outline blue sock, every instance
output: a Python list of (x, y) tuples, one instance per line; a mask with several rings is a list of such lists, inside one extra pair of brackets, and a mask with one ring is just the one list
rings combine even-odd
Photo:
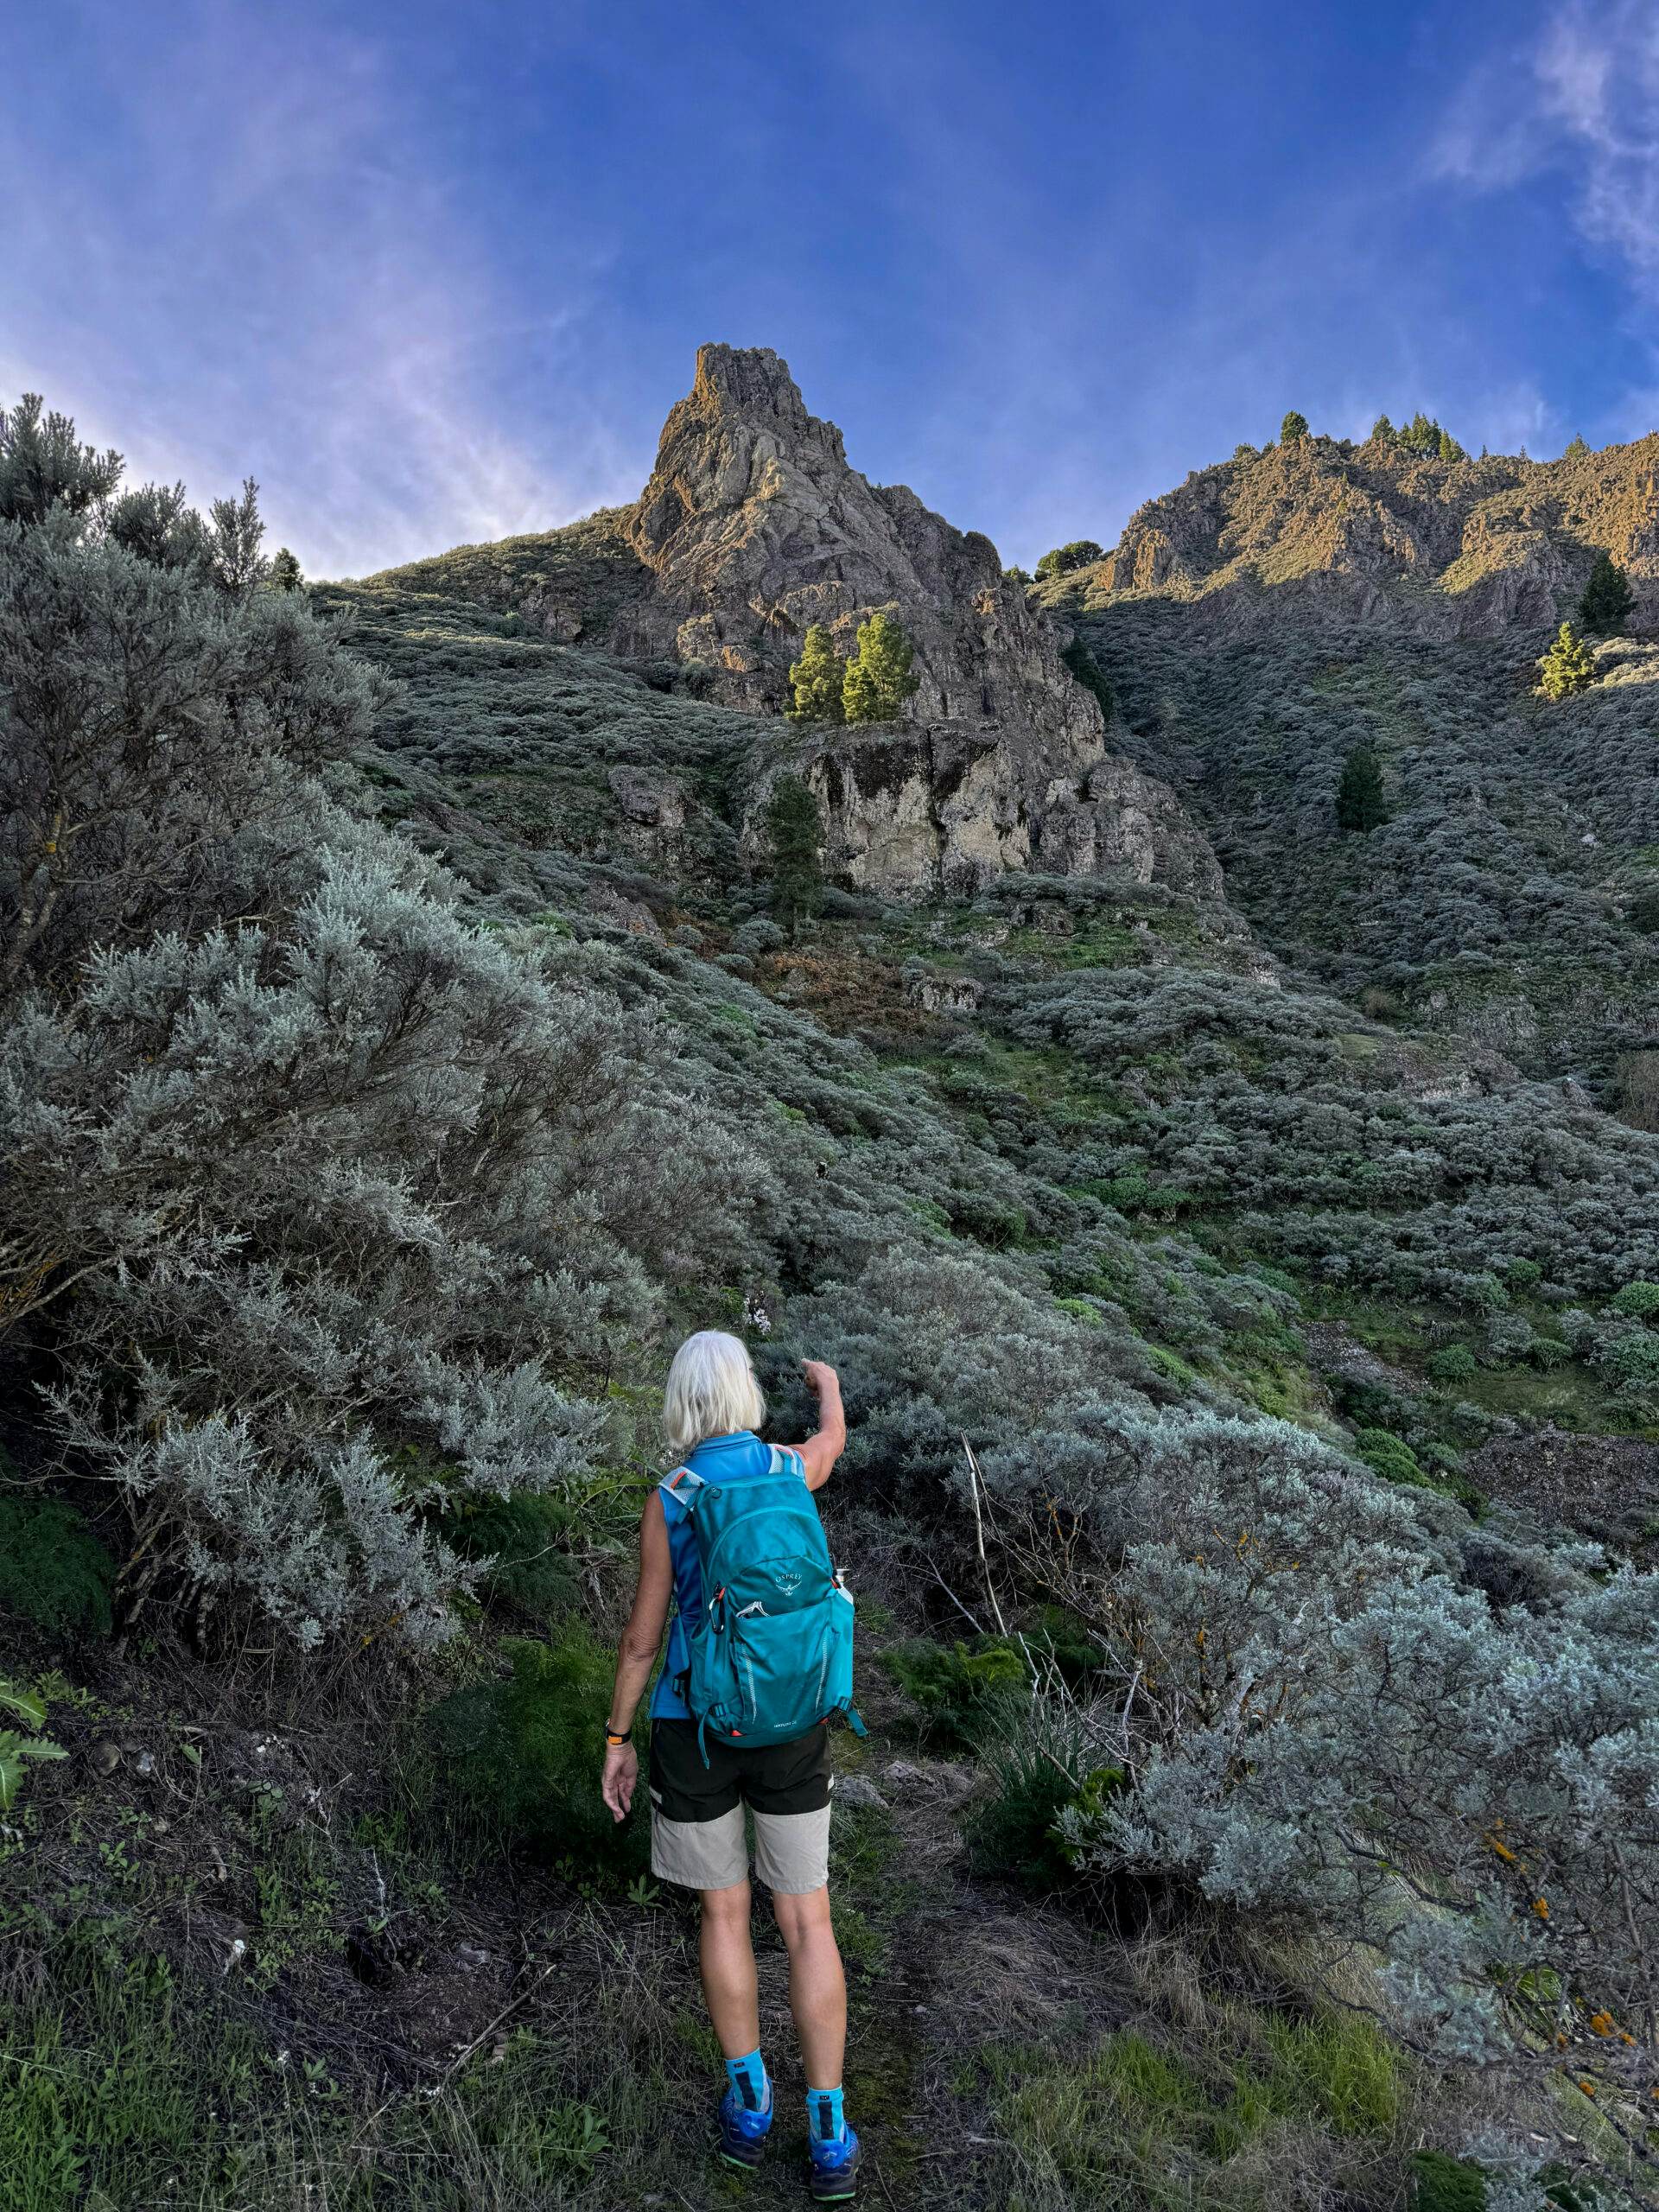
[(760, 2112), (767, 2103), (768, 2080), (760, 2052), (758, 2049), (739, 2058), (728, 2058), (725, 2062), (727, 2074), (740, 2106), (747, 2111)]
[(805, 2100), (810, 2134), (814, 2139), (821, 2141), (839, 2140), (846, 2132), (842, 2107), (842, 2086), (829, 2089), (808, 2088)]

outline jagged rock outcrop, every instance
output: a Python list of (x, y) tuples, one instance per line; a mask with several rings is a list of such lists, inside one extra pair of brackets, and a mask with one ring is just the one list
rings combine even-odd
[(1171, 788), (1115, 756), (1098, 759), (1078, 779), (1030, 774), (1033, 763), (1000, 732), (941, 725), (893, 733), (838, 730), (791, 747), (761, 766), (749, 815), (749, 839), (754, 846), (772, 783), (779, 772), (799, 773), (817, 798), (825, 827), (824, 864), (830, 874), (855, 887), (901, 898), (924, 896), (934, 890), (969, 893), (993, 875), (1011, 869), (1051, 874), (1116, 874), (1217, 900), (1224, 895), (1220, 867)]
[[(854, 884), (900, 897), (969, 888), (1007, 867), (1073, 873), (1114, 868), (1214, 896), (1221, 881), (1212, 855), (1171, 791), (1107, 754), (1101, 709), (1061, 663), (1058, 632), (1004, 574), (989, 539), (955, 530), (904, 486), (874, 486), (848, 464), (840, 430), (811, 415), (776, 353), (713, 345), (700, 349), (693, 391), (668, 416), (652, 475), (622, 528), (652, 584), (618, 614), (613, 649), (646, 660), (667, 656), (696, 665), (711, 696), (754, 711), (779, 713), (787, 700), (787, 671), (812, 622), (825, 624), (842, 653), (851, 652), (858, 623), (877, 608), (896, 616), (913, 641), (918, 690), (898, 729), (796, 733), (787, 749), (825, 811), (828, 865)], [(760, 769), (752, 824), (782, 756)]]
[(907, 486), (874, 486), (848, 464), (839, 429), (809, 414), (784, 362), (771, 349), (700, 348), (692, 392), (673, 408), (664, 428), (656, 467), (626, 526), (629, 541), (656, 581), (651, 598), (631, 611), (632, 639), (619, 637), (619, 649), (669, 650), (709, 670), (714, 694), (732, 704), (778, 712), (787, 702), (786, 671), (813, 621), (827, 625), (842, 652), (850, 652), (858, 622), (878, 607), (896, 614), (913, 640), (920, 685), (909, 717), (918, 723), (991, 724), (1030, 733), (1077, 762), (1098, 756), (1104, 735), (1098, 707), (1062, 668), (1052, 626), (1003, 576), (996, 549), (982, 534), (961, 532), (927, 509)]
[(1597, 552), (1606, 550), (1629, 570), (1637, 592), (1637, 629), (1659, 623), (1659, 435), (1594, 453), (1580, 450), (1548, 463), (1499, 455), (1454, 461), (1421, 457), (1383, 438), (1361, 444), (1313, 436), (1201, 470), (1132, 516), (1117, 546), (1099, 564), (1047, 586), (1043, 598), (1095, 608), (1131, 595), (1158, 594), (1187, 602), (1194, 617), (1194, 639), (1236, 636), (1283, 620), (1370, 627), (1442, 640), (1546, 628), (1570, 611)]

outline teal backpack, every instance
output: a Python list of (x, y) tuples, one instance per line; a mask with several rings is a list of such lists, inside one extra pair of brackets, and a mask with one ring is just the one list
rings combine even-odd
[(838, 1711), (860, 1736), (866, 1732), (852, 1700), (855, 1601), (835, 1567), (798, 1454), (772, 1446), (766, 1475), (723, 1485), (705, 1481), (687, 1466), (674, 1471), (660, 1486), (685, 1512), (692, 1525), (702, 1573), (704, 1608), (691, 1640), (683, 1694), (698, 1726), (698, 1745), (708, 1764), (707, 1734), (757, 1747), (791, 1741)]

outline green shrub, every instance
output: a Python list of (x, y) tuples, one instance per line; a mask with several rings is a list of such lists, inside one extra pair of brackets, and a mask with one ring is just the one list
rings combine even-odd
[(1618, 1384), (1640, 1392), (1659, 1384), (1659, 1334), (1643, 1328), (1636, 1328), (1599, 1342), (1595, 1355), (1597, 1365)]
[(548, 1643), (507, 1638), (501, 1647), (512, 1662), (512, 1678), (462, 1690), (441, 1701), (428, 1716), (432, 1742), (444, 1768), (446, 1785), (461, 1808), (483, 1826), (582, 1870), (599, 1870), (626, 1877), (644, 1869), (648, 1855), (648, 1824), (641, 1807), (626, 1823), (616, 1824), (598, 1795), (601, 1752), (613, 1675), (613, 1655), (583, 1624), (573, 1619), (563, 1623)]
[(944, 1747), (969, 1748), (980, 1741), (1000, 1706), (1027, 1681), (1026, 1661), (1016, 1647), (1005, 1638), (981, 1637), (945, 1646), (927, 1638), (912, 1639), (889, 1648), (880, 1655), (883, 1669), (919, 1709), (922, 1732), (926, 1738)]
[(1050, 1603), (1039, 1608), (1024, 1633), (1026, 1642), (1037, 1656), (1051, 1658), (1063, 1679), (1071, 1687), (1078, 1687), (1100, 1672), (1106, 1662), (1101, 1644), (1082, 1619), (1067, 1606)]
[(1389, 814), (1381, 766), (1374, 749), (1363, 744), (1352, 748), (1344, 760), (1335, 797), (1335, 817), (1338, 828), (1344, 832), (1367, 833), (1388, 822)]
[(0, 1495), (0, 1608), (53, 1632), (77, 1630), (108, 1634), (111, 1624), (111, 1592), (116, 1574), (113, 1562), (78, 1511), (66, 1501), (48, 1497)]
[(1074, 637), (1062, 650), (1061, 658), (1077, 681), (1095, 696), (1104, 716), (1110, 720), (1115, 702), (1109, 683), (1090, 650), (1081, 639)]
[(1355, 1440), (1359, 1457), (1377, 1473), (1392, 1481), (1421, 1487), (1429, 1481), (1414, 1451), (1402, 1440), (1384, 1429), (1362, 1427), (1356, 1433)]
[(1103, 548), (1095, 541), (1084, 539), (1071, 542), (1046, 552), (1036, 563), (1036, 575), (1045, 578), (1062, 575), (1097, 562), (1103, 558)]
[(565, 1498), (544, 1494), (522, 1493), (466, 1499), (441, 1522), (442, 1536), (461, 1559), (485, 1563), (480, 1586), (487, 1595), (506, 1600), (525, 1612), (546, 1618), (567, 1611), (580, 1592), (569, 1556), (575, 1510)]
[(1435, 2149), (1416, 2152), (1412, 2162), (1412, 2212), (1482, 2212), (1487, 2199), (1485, 2177), (1481, 2169)]
[(1075, 1870), (1055, 1827), (1061, 1812), (1078, 1795), (1071, 1778), (1040, 1741), (1025, 1733), (1012, 1733), (1000, 1742), (987, 1761), (994, 1790), (966, 1819), (963, 1830), (970, 1861), (977, 1871), (1043, 1891), (1056, 1890), (1075, 1879)]
[(1659, 1282), (1637, 1279), (1624, 1286), (1609, 1302), (1612, 1309), (1628, 1317), (1648, 1320), (1659, 1313)]
[(1431, 1354), (1426, 1363), (1427, 1374), (1435, 1381), (1445, 1383), (1464, 1382), (1473, 1378), (1479, 1371), (1478, 1363), (1471, 1351), (1465, 1345), (1452, 1344)]

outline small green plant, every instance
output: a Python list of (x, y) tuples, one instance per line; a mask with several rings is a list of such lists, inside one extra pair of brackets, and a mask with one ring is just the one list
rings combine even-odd
[(566, 1611), (580, 1593), (569, 1556), (577, 1513), (569, 1498), (561, 1494), (522, 1492), (505, 1497), (482, 1497), (465, 1498), (440, 1524), (443, 1538), (462, 1558), (489, 1561), (482, 1581), (485, 1591), (527, 1613), (548, 1618)]
[(1001, 1703), (1025, 1685), (1027, 1664), (1017, 1647), (1004, 1638), (982, 1637), (946, 1646), (922, 1637), (895, 1644), (880, 1655), (882, 1668), (920, 1710), (922, 1732), (929, 1740), (948, 1747), (970, 1747), (979, 1741)]
[(111, 1626), (111, 1593), (115, 1574), (114, 1564), (78, 1511), (65, 1500), (28, 1495), (0, 1495), (0, 1607), (53, 1632), (78, 1630), (106, 1634)]
[(1452, 1344), (1432, 1352), (1426, 1363), (1427, 1371), (1432, 1379), (1441, 1383), (1462, 1383), (1472, 1379), (1479, 1371), (1478, 1363), (1473, 1352), (1465, 1345)]
[(1418, 2152), (1412, 2160), (1412, 2212), (1482, 2212), (1488, 2198), (1484, 2174), (1479, 2167), (1460, 2160), (1446, 2152), (1433, 2149)]
[(1659, 1315), (1659, 1282), (1638, 1279), (1624, 1285), (1609, 1302), (1612, 1309), (1627, 1317), (1648, 1320)]
[(1414, 1486), (1424, 1486), (1429, 1480), (1412, 1448), (1395, 1434), (1380, 1427), (1368, 1427), (1357, 1429), (1355, 1440), (1360, 1458), (1377, 1473), (1388, 1480)]
[(569, 1863), (574, 1872), (607, 1872), (625, 1883), (645, 1870), (647, 1824), (640, 1815), (616, 1824), (598, 1795), (599, 1751), (612, 1687), (613, 1655), (580, 1620), (561, 1622), (548, 1643), (507, 1638), (501, 1646), (512, 1666), (511, 1678), (459, 1691), (434, 1707), (428, 1718), (431, 1741), (443, 1768), (445, 1786), (458, 1807), (486, 1829), (531, 1845)]
[(26, 1783), (29, 1764), (62, 1760), (67, 1754), (55, 1741), (40, 1733), (47, 1720), (47, 1704), (37, 1693), (0, 1676), (0, 1712), (10, 1713), (23, 1725), (19, 1728), (0, 1730), (0, 1815), (11, 1810)]
[(963, 1826), (970, 1861), (977, 1870), (1044, 1892), (1059, 1889), (1074, 1878), (1074, 1867), (1056, 1826), (1061, 1813), (1077, 1794), (1071, 1778), (1040, 1741), (1012, 1733), (991, 1752), (988, 1764), (994, 1784), (993, 1794), (978, 1806)]

